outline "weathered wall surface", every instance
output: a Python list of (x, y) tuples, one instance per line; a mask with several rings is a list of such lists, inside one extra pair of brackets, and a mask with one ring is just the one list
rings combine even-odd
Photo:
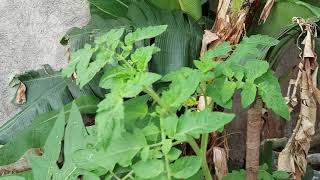
[(58, 43), (60, 39), (69, 28), (76, 26), (80, 27), (88, 23), (89, 15), (88, 5), (86, 0), (0, 0), (0, 102), (0, 125), (18, 112), (18, 109), (10, 103), (16, 89), (9, 88), (8, 84), (15, 74), (24, 72), (28, 70), (40, 68), (44, 64), (48, 64), (56, 69), (61, 67), (67, 63), (65, 55), (66, 49)]

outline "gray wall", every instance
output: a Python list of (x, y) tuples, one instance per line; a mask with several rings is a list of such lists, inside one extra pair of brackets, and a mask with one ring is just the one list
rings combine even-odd
[(53, 68), (57, 69), (63, 66), (67, 63), (66, 56), (66, 49), (58, 43), (60, 39), (68, 29), (75, 26), (80, 27), (86, 24), (89, 18), (89, 12), (86, 0), (0, 0), (0, 102), (0, 125), (20, 110), (15, 107), (10, 102), (16, 90), (7, 86), (14, 75), (28, 70), (40, 68), (44, 64), (50, 64)]

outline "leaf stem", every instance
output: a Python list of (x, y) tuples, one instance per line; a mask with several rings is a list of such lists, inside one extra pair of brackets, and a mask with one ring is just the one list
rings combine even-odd
[(155, 102), (161, 106), (161, 104), (160, 97), (158, 95), (152, 88), (148, 87), (145, 86), (143, 91), (153, 98), (154, 101), (157, 101)]
[(133, 173), (133, 171), (130, 171), (127, 175), (122, 178), (121, 180), (125, 180), (130, 177)]

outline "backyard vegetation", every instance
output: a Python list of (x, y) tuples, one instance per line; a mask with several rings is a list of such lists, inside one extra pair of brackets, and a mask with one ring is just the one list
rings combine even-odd
[[(218, 10), (212, 11), (215, 1), (186, 0), (148, 0), (144, 1), (126, 0), (89, 0), (92, 18), (88, 25), (81, 29), (73, 27), (60, 42), (69, 46), (70, 63), (58, 73), (46, 66), (41, 70), (28, 72), (15, 77), (11, 84), (18, 86), (15, 102), (23, 106), (23, 110), (0, 128), (0, 154), (0, 173), (4, 175), (0, 180), (33, 179), (37, 180), (88, 179), (137, 180), (142, 179), (165, 180), (182, 179), (199, 180), (223, 179), (227, 180), (256, 179), (312, 179), (317, 166), (307, 167), (307, 158), (312, 138), (315, 134), (317, 102), (320, 98), (320, 92), (317, 88), (317, 63), (316, 58), (317, 24), (320, 13), (320, 3), (299, 1), (273, 1), (261, 2), (253, 0), (247, 1), (237, 0), (217, 2)], [(239, 107), (249, 115), (241, 123), (247, 123), (246, 133), (246, 144), (241, 145), (246, 149), (245, 163), (236, 166), (232, 165), (233, 157), (228, 155), (228, 136), (224, 127), (236, 120), (237, 114), (231, 111)], [(288, 45), (295, 41), (301, 52), (299, 70), (291, 84), (294, 88), (293, 93), (289, 88), (287, 98), (283, 97), (278, 79), (273, 70), (276, 70)], [(263, 115), (274, 113), (281, 119), (294, 121), (296, 127), (280, 149), (273, 148), (273, 143), (278, 144), (279, 139), (266, 139), (261, 143)], [(301, 18), (288, 17), (284, 12), (283, 18), (274, 16), (278, 9), (289, 4), (300, 10)], [(292, 111), (299, 102), (301, 107), (298, 119), (292, 119)], [(269, 15), (276, 19), (274, 23), (267, 21)], [(241, 107), (233, 101), (240, 97)], [(274, 5), (275, 11), (270, 10)]]

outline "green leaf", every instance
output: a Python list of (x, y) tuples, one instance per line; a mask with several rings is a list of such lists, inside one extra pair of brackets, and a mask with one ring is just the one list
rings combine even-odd
[(161, 52), (155, 54), (151, 62), (151, 71), (159, 74), (164, 75), (185, 66), (190, 66), (194, 59), (198, 58), (201, 46), (203, 31), (199, 24), (189, 17), (186, 17), (183, 12), (177, 11), (172, 11), (160, 10), (144, 2), (141, 2), (134, 4), (129, 7), (128, 18), (131, 19), (135, 27), (144, 27), (152, 25), (161, 25), (166, 24), (168, 25), (167, 29), (164, 33), (159, 36), (155, 37), (154, 41), (155, 45), (161, 49)]
[(251, 60), (245, 63), (245, 69), (246, 81), (251, 82), (252, 82), (257, 78), (261, 76), (267, 72), (269, 68), (269, 66), (268, 62), (259, 60)]
[(160, 49), (154, 46), (148, 46), (137, 49), (131, 56), (131, 61), (132, 59), (133, 63), (136, 63), (137, 70), (141, 72), (145, 71), (148, 66), (148, 64), (152, 57), (152, 55), (160, 51)]
[(179, 107), (194, 93), (198, 86), (202, 78), (202, 73), (197, 70), (192, 69), (188, 68), (182, 68), (179, 70), (168, 74), (161, 80), (168, 81), (172, 81), (172, 82), (169, 87), (169, 90), (163, 92), (161, 97), (161, 101), (160, 103), (164, 106), (168, 108), (170, 107), (177, 108)]
[(230, 51), (231, 53), (232, 49), (231, 46), (229, 42), (224, 42), (220, 44), (216, 47), (211, 49), (206, 52), (205, 53), (201, 58), (201, 60), (205, 61), (210, 60), (212, 61), (214, 57), (215, 58), (224, 58), (228, 57)]
[(24, 177), (11, 175), (9, 176), (4, 176), (0, 177), (0, 180), (26, 180)]
[(133, 32), (126, 35), (125, 40), (126, 45), (132, 45), (136, 42), (147, 39), (153, 38), (161, 34), (166, 31), (167, 27), (167, 25), (160, 25), (158, 26), (151, 26), (143, 28), (139, 28), (137, 29)]
[(205, 94), (211, 97), (212, 97), (213, 101), (219, 105), (223, 107), (230, 108), (232, 104), (229, 104), (230, 101), (235, 91), (237, 85), (235, 82), (229, 81), (224, 77), (223, 77), (215, 79), (212, 85), (209, 86)]
[(123, 101), (122, 97), (114, 93), (111, 93), (107, 94), (105, 99), (98, 104), (98, 109), (96, 117), (96, 121), (98, 137), (98, 143), (104, 147), (105, 148), (107, 147), (110, 142), (111, 138), (118, 138), (122, 132), (124, 128), (124, 121), (123, 123), (124, 115), (124, 110)]
[(161, 142), (163, 143), (161, 149), (162, 147), (162, 151), (164, 154), (168, 154), (170, 150), (172, 147), (172, 139), (166, 139)]
[(280, 179), (287, 179), (291, 176), (286, 172), (282, 171), (274, 171), (272, 174), (273, 178)]
[(124, 114), (125, 124), (127, 128), (132, 127), (130, 128), (134, 127), (134, 124), (137, 119), (141, 119), (145, 117), (148, 112), (148, 107), (147, 102), (149, 98), (148, 96), (139, 96), (135, 98), (133, 98), (124, 102)]
[(158, 140), (160, 134), (160, 130), (157, 126), (152, 123), (150, 123), (150, 124), (143, 128), (142, 130), (147, 140), (152, 141), (154, 142)]
[(124, 87), (123, 92), (123, 97), (128, 97), (128, 98), (137, 96), (140, 92), (142, 92), (145, 87), (149, 87), (150, 86), (161, 78), (161, 76), (157, 74), (148, 72), (140, 72), (136, 74), (134, 78), (127, 81)]
[(77, 67), (79, 63), (81, 63), (80, 66), (81, 67), (80, 72), (83, 72), (87, 69), (85, 69), (89, 63), (92, 56), (95, 50), (90, 47), (92, 46), (87, 44), (83, 49), (79, 49), (78, 51), (74, 52), (71, 53), (70, 57), (71, 61), (70, 62), (62, 71), (62, 75), (66, 77), (70, 77), (76, 70), (76, 66)]
[(187, 134), (192, 135), (197, 138), (198, 138), (200, 134), (204, 133), (208, 133), (216, 131), (222, 128), (228, 123), (232, 121), (232, 119), (236, 116), (233, 114), (229, 114), (221, 112), (212, 112), (208, 109), (206, 109), (200, 112), (194, 112), (188, 111), (181, 117), (180, 117), (177, 128), (177, 132), (176, 137), (178, 137)]
[[(127, 13), (130, 0), (110, 0), (106, 1), (102, 0), (89, 0), (90, 5), (96, 9), (96, 11), (98, 10), (100, 15), (101, 13), (104, 18), (111, 18), (124, 17)], [(96, 13), (98, 12), (96, 12), (91, 10), (92, 15), (94, 12)]]
[(205, 60), (197, 61), (195, 59), (194, 64), (197, 68), (203, 72), (207, 72), (211, 70), (216, 67), (219, 63), (220, 62), (214, 61), (211, 59), (203, 59)]
[(177, 126), (178, 122), (178, 117), (175, 115), (171, 116), (169, 116), (163, 119), (163, 128), (164, 130), (166, 135), (171, 138), (175, 136)]
[(17, 114), (0, 127), (0, 144), (4, 144), (11, 140), (18, 132), (31, 125), (32, 121), (36, 118), (37, 115), (51, 111), (58, 110), (75, 99), (83, 95), (95, 95), (95, 90), (90, 87), (81, 91), (74, 83), (67, 79), (63, 79), (59, 73), (52, 70), (50, 66), (46, 65), (42, 67), (44, 68), (34, 71), (30, 71), (20, 75), (15, 76), (15, 77), (11, 83), (11, 85), (19, 84), (21, 82), (25, 85), (27, 90), (26, 95), (27, 99), (26, 103), (22, 105), (22, 111)]
[(277, 79), (273, 74), (271, 71), (269, 71), (266, 73), (261, 77), (257, 79), (255, 83), (258, 85), (258, 93), (261, 97), (263, 101), (264, 102), (265, 102), (267, 107), (273, 110), (275, 113), (288, 120), (290, 119), (290, 115), (288, 107), (281, 93), (281, 89)]
[(154, 160), (149, 160), (145, 162), (144, 161), (140, 161), (132, 166), (132, 168), (135, 174), (136, 175), (145, 179), (147, 179), (155, 177), (161, 174), (164, 170), (164, 164), (162, 160), (152, 159)]
[(246, 180), (246, 171), (242, 169), (238, 171), (233, 170), (230, 174), (229, 172), (228, 175), (224, 177), (223, 176), (223, 180)]
[(186, 0), (182, 1), (178, 0), (147, 0), (156, 6), (163, 9), (174, 10), (176, 10), (180, 9), (197, 20), (202, 16), (201, 0)]
[(131, 164), (131, 161), (141, 149), (148, 145), (144, 136), (141, 132), (136, 132), (133, 134), (125, 133), (120, 137), (111, 141), (110, 144), (105, 151), (98, 151), (91, 149), (80, 150), (76, 152), (73, 156), (73, 162), (79, 167), (90, 171), (95, 169), (99, 167), (102, 167), (106, 169), (111, 171), (117, 163), (120, 165), (125, 167)]
[(258, 180), (273, 180), (272, 175), (266, 171), (264, 170), (259, 170), (258, 176)]
[(255, 85), (255, 84), (248, 82), (246, 83), (245, 83), (241, 92), (241, 102), (243, 107), (246, 108), (253, 103), (254, 99), (255, 100), (257, 89)]
[(170, 165), (171, 171), (173, 175), (175, 178), (184, 179), (190, 177), (195, 174), (197, 173), (201, 166), (201, 158), (196, 156), (185, 156), (187, 157), (183, 157), (177, 160), (172, 164)]
[(172, 147), (167, 155), (168, 159), (171, 161), (173, 161), (179, 158), (182, 153), (182, 151), (174, 147)]
[(145, 162), (146, 161), (148, 160), (150, 152), (150, 147), (148, 146), (144, 148), (143, 148), (140, 153), (141, 160)]
[[(33, 121), (31, 125), (20, 131), (13, 137), (10, 141), (0, 148), (0, 154), (6, 154), (6, 156), (0, 156), (0, 165), (5, 165), (13, 163), (20, 159), (29, 149), (34, 148), (40, 148), (44, 145), (50, 131), (55, 123), (59, 113), (59, 111), (54, 111), (40, 115)], [(77, 105), (79, 109), (82, 113), (88, 113), (92, 114), (96, 112), (99, 100), (94, 97), (80, 97), (74, 101)], [(63, 107), (66, 118), (69, 114), (71, 109), (71, 102)]]
[(260, 35), (252, 35), (249, 37), (244, 37), (241, 43), (244, 44), (248, 45), (252, 45), (256, 46), (259, 45), (270, 46), (274, 46), (278, 44), (279, 42), (280, 41), (272, 37), (266, 35), (262, 35), (258, 34)]
[(63, 150), (64, 160), (62, 168), (61, 168), (54, 174), (53, 179), (66, 179), (72, 177), (76, 178), (77, 177), (83, 173), (84, 172), (79, 171), (79, 170), (72, 161), (72, 157), (73, 153), (77, 151), (77, 150), (84, 149), (86, 144), (85, 143), (85, 136), (87, 136), (87, 132), (85, 127), (83, 123), (82, 117), (78, 108), (76, 104), (74, 103), (73, 102), (67, 125), (65, 130), (64, 141), (64, 146)]
[(61, 141), (63, 137), (65, 128), (65, 118), (64, 113), (65, 112), (61, 111), (58, 116), (57, 120), (52, 129), (48, 137), (44, 146), (44, 154), (41, 156), (31, 156), (29, 159), (30, 163), (31, 161), (33, 175), (35, 180), (39, 180), (50, 179), (53, 174), (59, 169), (56, 162), (59, 158), (61, 147)]

